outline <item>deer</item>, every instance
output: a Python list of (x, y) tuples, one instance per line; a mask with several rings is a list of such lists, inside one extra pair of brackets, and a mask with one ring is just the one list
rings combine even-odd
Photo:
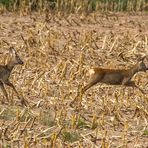
[(145, 92), (135, 84), (135, 82), (131, 80), (136, 73), (141, 72), (146, 72), (148, 69), (145, 64), (144, 61), (144, 60), (147, 55), (146, 55), (139, 59), (136, 64), (131, 67), (127, 69), (108, 69), (97, 67), (96, 67), (89, 69), (88, 74), (89, 72), (89, 80), (87, 84), (83, 87), (82, 86), (81, 91), (78, 90), (76, 97), (70, 102), (70, 106), (74, 107), (74, 103), (78, 98), (80, 96), (82, 97), (85, 92), (93, 86), (97, 84), (98, 83), (102, 83), (109, 85), (121, 85), (123, 86), (136, 88), (140, 90), (144, 95), (145, 93)]
[[(21, 103), (26, 105), (24, 99), (20, 97), (18, 92), (17, 91), (15, 87), (9, 80), (9, 78), (13, 69), (16, 65), (23, 65), (23, 61), (20, 58), (16, 51), (13, 47), (10, 47), (9, 49), (11, 56), (11, 57), (7, 64), (5, 65), (0, 65), (0, 87), (3, 93), (6, 98), (7, 102), (9, 102), (8, 94), (4, 86), (5, 85), (6, 85), (12, 88), (16, 94), (19, 100), (20, 98), (21, 102)], [(2, 103), (4, 103), (4, 100), (2, 100)]]
[(146, 56), (145, 56), (138, 60), (137, 63), (128, 69), (106, 69), (98, 67), (92, 68), (89, 71), (89, 77), (90, 75), (89, 81), (82, 89), (82, 91), (83, 93), (87, 91), (90, 88), (98, 83), (103, 83), (109, 85), (120, 85), (127, 86), (135, 88), (137, 88), (143, 93), (144, 93), (142, 89), (141, 89), (136, 85), (134, 81), (131, 80), (136, 73), (141, 72), (146, 72), (148, 69), (148, 67), (145, 66), (144, 60)]

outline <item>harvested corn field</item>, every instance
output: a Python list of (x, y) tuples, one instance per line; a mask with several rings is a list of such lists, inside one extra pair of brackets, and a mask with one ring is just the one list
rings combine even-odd
[[(20, 101), (16, 96), (12, 89), (6, 86), (9, 97), (9, 104), (1, 90), (0, 95), (0, 100), (5, 99), (5, 104), (0, 103), (0, 147), (13, 147), (17, 148), (26, 147), (61, 147), (93, 147), (112, 148), (127, 147), (144, 148), (148, 147), (148, 72), (139, 72), (132, 78), (135, 82), (145, 93), (140, 92), (138, 89), (130, 87), (108, 85), (99, 83), (91, 88), (82, 95), (80, 94), (82, 88), (88, 81), (88, 70), (96, 66), (104, 68), (125, 69), (132, 67), (137, 61), (140, 58), (147, 54), (148, 56), (148, 15), (144, 13), (95, 13), (86, 14), (70, 14), (66, 15), (61, 13), (53, 14), (46, 14), (33, 13), (29, 15), (24, 15), (12, 13), (4, 13), (0, 15), (0, 62), (2, 66), (7, 63), (10, 57), (9, 50), (10, 45), (14, 47), (24, 63), (15, 67), (10, 78), (19, 93), (28, 103), (27, 107), (21, 105)], [(144, 61), (148, 68), (148, 57)], [(77, 100), (72, 104), (71, 102)]]

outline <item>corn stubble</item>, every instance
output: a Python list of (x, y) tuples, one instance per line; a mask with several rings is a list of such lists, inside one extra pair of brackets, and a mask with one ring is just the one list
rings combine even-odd
[[(97, 66), (113, 68), (128, 68), (141, 56), (147, 51), (148, 37), (144, 30), (147, 26), (143, 22), (144, 28), (140, 27), (136, 19), (132, 20), (113, 16), (106, 16), (95, 13), (87, 16), (74, 14), (64, 15), (60, 13), (52, 15), (41, 15), (39, 19), (35, 19), (27, 16), (8, 23), (2, 23), (1, 27), (4, 32), (8, 33), (4, 27), (6, 27), (10, 32), (17, 26), (21, 34), (17, 34), (17, 32), (11, 33), (9, 37), (2, 38), (15, 46), (24, 62), (24, 66), (14, 69), (11, 79), (13, 83), (21, 94), (28, 102), (29, 106), (24, 108), (20, 107), (17, 98), (14, 93), (7, 89), (13, 105), (1, 105), (0, 110), (0, 143), (2, 147), (6, 146), (10, 147), (66, 147), (102, 147), (106, 148), (111, 147), (129, 147), (146, 146), (146, 136), (142, 133), (147, 130), (148, 105), (147, 96), (136, 89), (128, 88), (121, 86), (111, 86), (99, 84), (93, 87), (83, 95), (82, 88), (88, 80), (87, 71), (93, 66)], [(139, 73), (133, 78), (144, 91), (148, 91), (147, 79), (148, 73)], [(0, 46), (4, 53), (9, 46), (1, 39)], [(7, 55), (3, 56), (0, 54), (0, 62), (4, 63)], [(138, 33), (139, 29), (143, 29), (142, 33)], [(60, 8), (61, 2), (56, 6)], [(133, 22), (134, 24), (136, 29), (132, 28)], [(72, 105), (69, 104), (75, 99)], [(129, 30), (124, 27), (129, 26)], [(121, 19), (125, 19), (124, 23)], [(148, 64), (147, 60), (144, 61)], [(1, 92), (0, 96), (3, 97)]]

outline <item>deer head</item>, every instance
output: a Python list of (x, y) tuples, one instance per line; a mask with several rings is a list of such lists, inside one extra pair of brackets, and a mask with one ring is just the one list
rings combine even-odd
[(142, 71), (146, 72), (147, 69), (148, 71), (148, 66), (147, 68), (144, 62), (144, 60), (146, 56), (143, 57), (139, 60), (137, 64), (138, 68), (138, 71)]
[(23, 62), (20, 58), (18, 54), (17, 54), (15, 49), (13, 47), (9, 47), (11, 48), (9, 49), (11, 54), (11, 62), (15, 65), (19, 64), (22, 65), (23, 63)]

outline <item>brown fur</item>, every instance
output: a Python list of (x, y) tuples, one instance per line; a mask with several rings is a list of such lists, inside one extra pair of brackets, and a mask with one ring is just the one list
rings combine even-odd
[(93, 68), (89, 70), (90, 75), (90, 79), (88, 83), (83, 89), (84, 92), (94, 85), (100, 82), (101, 83), (103, 83), (111, 85), (124, 85), (129, 86), (136, 87), (138, 88), (132, 80), (131, 82), (132, 77), (138, 72), (142, 71), (146, 72), (147, 69), (148, 71), (148, 69), (144, 63), (143, 60), (145, 59), (143, 58), (132, 67), (126, 70), (124, 69), (108, 69), (98, 68), (100, 67)]

